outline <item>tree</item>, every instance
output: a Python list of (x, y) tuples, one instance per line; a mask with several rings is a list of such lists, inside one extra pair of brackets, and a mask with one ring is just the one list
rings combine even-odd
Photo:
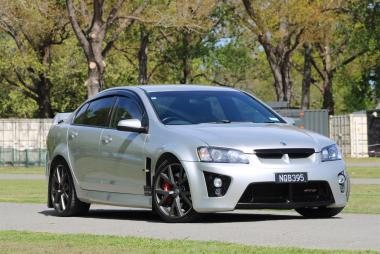
[[(88, 97), (94, 96), (102, 89), (104, 82), (104, 75), (106, 67), (105, 60), (109, 52), (113, 47), (114, 44), (118, 39), (121, 33), (125, 31), (126, 27), (131, 26), (143, 11), (149, 1), (145, 0), (143, 2), (130, 0), (130, 1), (121, 0), (113, 1), (107, 1), (107, 5), (104, 0), (93, 0), (93, 11), (91, 16), (86, 8), (87, 4), (82, 0), (80, 1), (82, 20), (78, 19), (74, 5), (72, 0), (66, 0), (68, 16), (74, 32), (85, 54), (88, 65), (88, 78), (85, 83), (88, 93)], [(85, 31), (79, 23), (86, 23), (81, 25), (89, 27)], [(104, 18), (104, 13), (109, 9), (108, 14)]]
[(9, 36), (13, 42), (13, 46), (9, 40), (3, 49), (9, 59), (7, 63), (0, 68), (0, 75), (6, 83), (19, 91), (27, 97), (32, 99), (38, 104), (38, 111), (37, 116), (41, 118), (53, 117), (53, 112), (51, 104), (51, 92), (52, 84), (50, 75), (53, 56), (53, 46), (62, 44), (69, 36), (68, 23), (64, 14), (64, 7), (56, 1), (30, 1), (22, 0), (10, 1), (2, 0), (0, 4), (2, 7), (0, 11), (0, 29)]
[(309, 3), (292, 0), (274, 0), (262, 1), (242, 0), (243, 10), (237, 4), (237, 16), (243, 23), (256, 37), (261, 46), (265, 52), (274, 80), (274, 87), (278, 101), (288, 101), (290, 104), (292, 97), (292, 90), (293, 84), (291, 74), (291, 57), (302, 41), (307, 26), (315, 13), (313, 8), (309, 6)]
[(137, 81), (141, 84), (145, 84), (152, 81), (187, 84), (192, 82), (197, 75), (192, 72), (195, 67), (194, 60), (199, 58), (207, 52), (208, 48), (205, 44), (212, 29), (218, 21), (211, 16), (216, 6), (217, 1), (213, 0), (199, 1), (178, 0), (172, 1), (153, 3), (149, 6), (150, 15), (146, 16), (143, 21), (138, 20), (139, 26), (134, 29), (128, 29), (127, 34), (128, 40), (118, 42), (116, 47), (134, 67), (138, 74)]
[(344, 2), (334, 8), (325, 8), (325, 16), (330, 16), (319, 24), (322, 32), (319, 34), (319, 38), (315, 43), (315, 48), (319, 57), (312, 57), (312, 64), (323, 83), (319, 87), (323, 97), (322, 107), (329, 110), (330, 114), (334, 114), (334, 108), (335, 104), (333, 94), (333, 79), (338, 70), (344, 67), (370, 51), (375, 51), (376, 46), (371, 45), (377, 40), (374, 36), (378, 36), (369, 22), (373, 20), (373, 15), (380, 15), (376, 11), (375, 5), (369, 5), (372, 0), (366, 1), (359, 0)]

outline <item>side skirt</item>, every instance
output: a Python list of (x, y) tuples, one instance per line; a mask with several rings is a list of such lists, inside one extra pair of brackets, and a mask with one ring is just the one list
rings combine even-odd
[(82, 190), (81, 192), (83, 201), (91, 203), (95, 203), (111, 205), (120, 206), (126, 206), (140, 208), (152, 208), (152, 198), (149, 196), (139, 195), (133, 194), (117, 193), (97, 191)]

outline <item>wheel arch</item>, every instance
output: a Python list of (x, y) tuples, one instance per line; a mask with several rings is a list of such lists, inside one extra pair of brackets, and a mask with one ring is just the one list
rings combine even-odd
[(163, 163), (167, 160), (174, 160), (180, 162), (179, 158), (174, 153), (166, 151), (167, 152), (163, 152), (158, 158), (153, 168), (152, 168), (154, 171), (152, 175), (153, 179), (156, 172), (162, 163)]

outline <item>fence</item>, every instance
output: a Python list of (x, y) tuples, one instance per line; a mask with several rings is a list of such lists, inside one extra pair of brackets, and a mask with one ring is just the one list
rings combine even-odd
[(275, 109), (280, 115), (293, 118), (297, 127), (313, 131), (328, 137), (329, 135), (329, 118), (327, 110), (311, 110), (291, 109)]
[(42, 166), (45, 164), (46, 156), (46, 140), (49, 129), (52, 124), (52, 119), (14, 119), (0, 119), (0, 166), (8, 165), (17, 166)]
[(346, 115), (335, 116), (331, 116), (330, 121), (330, 137), (337, 142), (341, 149), (343, 154), (346, 156), (357, 158), (364, 157), (368, 157), (368, 145), (367, 116), (365, 112), (363, 113), (358, 113)]

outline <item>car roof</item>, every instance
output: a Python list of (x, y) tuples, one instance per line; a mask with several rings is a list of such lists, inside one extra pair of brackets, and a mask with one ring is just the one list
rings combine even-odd
[(188, 84), (184, 84), (182, 85), (146, 85), (117, 87), (105, 90), (106, 91), (117, 89), (120, 90), (124, 89), (129, 90), (141, 89), (148, 93), (151, 92), (155, 92), (176, 91), (207, 91), (211, 90), (216, 91), (236, 91), (235, 89), (227, 87), (216, 86), (198, 85)]

